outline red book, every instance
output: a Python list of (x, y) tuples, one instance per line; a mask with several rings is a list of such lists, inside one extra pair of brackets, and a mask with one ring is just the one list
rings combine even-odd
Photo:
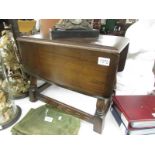
[(112, 106), (110, 109), (111, 112), (115, 120), (123, 133), (129, 135), (138, 135), (136, 134), (141, 135), (139, 134), (143, 135), (150, 134), (155, 134), (155, 127), (139, 128), (134, 128), (130, 126), (130, 124), (127, 126), (125, 125), (120, 116), (117, 110), (116, 110), (115, 106)]
[(155, 127), (155, 96), (142, 96), (137, 95), (139, 96), (115, 96), (113, 97), (113, 101), (114, 105), (118, 108), (119, 112), (120, 115), (122, 120), (126, 126), (130, 126), (134, 128), (140, 128), (151, 127)]

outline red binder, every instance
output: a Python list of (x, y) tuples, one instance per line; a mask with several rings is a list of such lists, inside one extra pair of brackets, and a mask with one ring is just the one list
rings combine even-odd
[(141, 96), (137, 95), (139, 96), (115, 96), (113, 97), (113, 101), (114, 105), (118, 108), (119, 112), (120, 115), (122, 120), (126, 126), (130, 125), (131, 127), (136, 128), (154, 127), (155, 127), (155, 96)]

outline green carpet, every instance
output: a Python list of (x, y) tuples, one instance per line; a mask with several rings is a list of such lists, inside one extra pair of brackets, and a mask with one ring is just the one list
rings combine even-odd
[(45, 105), (35, 109), (30, 109), (30, 110), (22, 120), (14, 126), (11, 130), (12, 134), (17, 135), (74, 135), (78, 134), (78, 133), (80, 126), (80, 119), (74, 117), (70, 115), (66, 114), (59, 110), (51, 106), (52, 105)]

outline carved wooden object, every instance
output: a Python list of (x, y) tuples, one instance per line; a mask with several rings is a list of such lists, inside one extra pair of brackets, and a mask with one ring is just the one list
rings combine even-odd
[[(111, 101), (111, 96), (113, 92), (115, 84), (117, 71), (122, 71), (124, 67), (128, 49), (129, 44), (128, 39), (122, 37), (110, 36), (105, 36), (101, 35), (97, 38), (76, 38), (52, 40), (50, 37), (43, 37), (40, 35), (35, 35), (27, 37), (22, 36), (17, 39), (19, 44), (22, 61), (25, 71), (30, 74), (31, 78), (30, 99), (33, 102), (39, 99), (47, 103), (55, 105), (57, 108), (62, 109), (66, 112), (94, 124), (94, 131), (101, 133), (104, 125), (104, 121), (105, 117), (110, 105)], [(52, 82), (62, 87), (75, 91), (88, 95), (92, 96), (97, 98), (96, 111), (94, 115), (91, 115), (73, 107), (72, 107), (43, 95), (39, 92), (48, 87)], [(37, 78), (41, 78), (48, 83), (38, 89), (36, 82)]]

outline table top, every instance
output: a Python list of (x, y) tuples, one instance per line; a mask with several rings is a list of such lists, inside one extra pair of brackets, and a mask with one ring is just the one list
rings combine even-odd
[[(113, 86), (115, 80), (115, 76), (116, 72), (122, 70), (125, 63), (126, 56), (127, 50), (123, 50), (128, 46), (129, 41), (127, 38), (115, 36), (101, 35), (97, 38), (66, 38), (53, 40), (50, 36), (44, 36), (40, 34), (29, 36), (24, 36), (18, 37), (18, 41), (21, 49), (23, 63), (28, 73), (33, 74), (49, 81), (60, 85), (60, 86), (84, 93), (97, 97), (108, 97), (112, 94)], [(110, 64), (104, 65), (99, 64), (99, 58), (108, 60)]]
[(104, 50), (111, 52), (116, 52), (120, 53), (124, 48), (128, 43), (129, 45), (129, 41), (127, 38), (118, 36), (104, 35), (99, 35), (99, 37), (95, 38), (72, 38), (54, 39), (54, 40), (49, 36), (44, 36), (40, 34), (34, 34), (36, 35), (26, 36), (22, 36), (17, 38), (18, 41), (29, 42), (33, 42), (43, 44), (50, 44), (55, 45), (59, 44), (59, 46), (63, 46), (72, 47), (76, 46), (76, 48), (88, 49), (92, 50), (93, 49), (99, 51), (106, 51)]

